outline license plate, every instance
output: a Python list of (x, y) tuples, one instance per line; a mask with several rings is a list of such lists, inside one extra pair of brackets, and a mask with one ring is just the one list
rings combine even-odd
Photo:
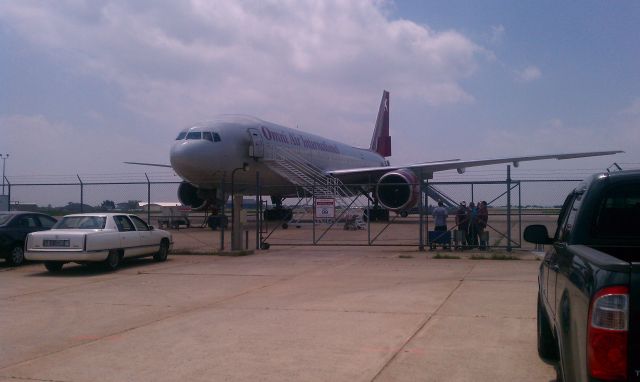
[(43, 240), (43, 246), (46, 247), (68, 247), (71, 245), (70, 244), (69, 240)]

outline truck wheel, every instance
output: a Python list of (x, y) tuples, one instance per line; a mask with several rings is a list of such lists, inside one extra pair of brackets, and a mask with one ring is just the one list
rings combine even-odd
[(110, 250), (107, 258), (103, 263), (103, 267), (108, 271), (113, 271), (117, 269), (119, 267), (121, 258), (119, 251), (115, 250)]
[(537, 345), (539, 357), (547, 362), (558, 362), (558, 346), (553, 334), (546, 314), (542, 309), (541, 295), (538, 296), (537, 315)]
[(162, 262), (166, 260), (168, 255), (169, 249), (169, 244), (166, 239), (163, 239), (160, 244), (160, 246), (159, 251), (155, 254), (154, 255), (154, 260), (158, 262)]
[(48, 261), (44, 263), (45, 268), (51, 273), (56, 273), (61, 271), (63, 267), (64, 263), (62, 262), (56, 262)]
[(14, 246), (11, 250), (8, 258), (7, 259), (9, 264), (15, 266), (19, 266), (23, 264), (25, 259), (24, 256), (24, 251), (22, 246), (18, 244)]

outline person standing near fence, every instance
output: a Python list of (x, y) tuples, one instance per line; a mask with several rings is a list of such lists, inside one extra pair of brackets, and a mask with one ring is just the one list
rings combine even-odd
[(456, 241), (459, 242), (455, 245), (459, 245), (463, 247), (467, 245), (467, 240), (469, 221), (469, 212), (465, 201), (462, 201), (459, 206), (458, 210), (456, 212), (456, 223), (459, 234), (456, 234)]
[(480, 249), (486, 249), (488, 239), (486, 229), (488, 222), (488, 212), (487, 205), (486, 201), (482, 201), (479, 205), (477, 217), (477, 233), (479, 240)]
[(477, 226), (478, 210), (474, 202), (470, 202), (469, 206), (468, 217), (468, 230), (467, 243), (470, 247), (474, 247), (478, 245), (477, 230)]
[(443, 201), (438, 201), (438, 207), (435, 208), (432, 215), (433, 215), (435, 227), (435, 231), (447, 231), (446, 218), (447, 220), (448, 215), (447, 211), (444, 207)]

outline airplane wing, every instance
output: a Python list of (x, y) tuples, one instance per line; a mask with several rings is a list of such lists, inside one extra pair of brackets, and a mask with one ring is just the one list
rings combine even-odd
[(171, 165), (161, 164), (148, 163), (136, 162), (124, 162), (122, 163), (128, 164), (139, 165), (148, 166), (163, 167), (168, 168), (172, 168), (172, 166)]
[(328, 174), (343, 179), (353, 179), (356, 177), (364, 177), (369, 176), (375, 179), (390, 171), (405, 168), (410, 169), (417, 173), (421, 172), (425, 176), (436, 172), (456, 169), (460, 174), (464, 173), (467, 167), (472, 167), (492, 165), (504, 163), (511, 163), (517, 168), (520, 162), (550, 159), (556, 159), (560, 160), (587, 157), (611, 155), (624, 152), (622, 151), (600, 151), (595, 152), (570, 153), (515, 157), (474, 160), (456, 160), (437, 162), (420, 163), (401, 166), (389, 166), (332, 170), (328, 171)]

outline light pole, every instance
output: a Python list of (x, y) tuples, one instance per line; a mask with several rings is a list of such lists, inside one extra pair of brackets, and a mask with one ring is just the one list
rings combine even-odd
[(5, 175), (6, 159), (10, 158), (9, 157), (9, 154), (0, 154), (0, 157), (3, 161), (2, 181), (2, 195), (5, 195)]
[[(236, 171), (241, 170), (244, 172), (248, 171), (249, 167), (248, 163), (244, 162), (242, 166), (237, 168), (233, 169), (231, 175), (231, 187), (232, 209), (232, 217), (231, 221), (232, 237), (232, 250), (239, 250), (237, 243), (241, 243), (241, 237), (237, 235), (239, 235), (236, 225), (238, 223), (236, 219), (235, 201), (234, 180), (235, 175)], [(240, 239), (237, 238), (240, 237)]]

